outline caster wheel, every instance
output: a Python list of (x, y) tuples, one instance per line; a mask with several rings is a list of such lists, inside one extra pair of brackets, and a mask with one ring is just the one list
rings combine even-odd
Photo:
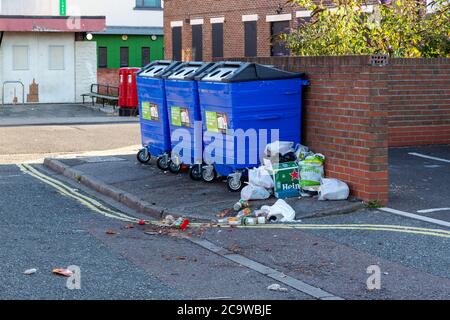
[(169, 171), (174, 174), (178, 174), (181, 170), (181, 164), (178, 164), (178, 166), (175, 162), (171, 161), (169, 163)]
[(198, 164), (197, 165), (193, 165), (189, 170), (189, 175), (191, 179), (195, 181), (199, 181), (202, 180), (202, 166)]
[(203, 181), (209, 183), (213, 182), (217, 178), (217, 174), (213, 166), (204, 166), (202, 169), (201, 173), (201, 177)]
[(146, 164), (151, 160), (151, 156), (147, 149), (141, 149), (137, 154), (137, 159), (140, 163), (145, 164)]
[(244, 184), (243, 180), (238, 178), (234, 176), (229, 176), (227, 179), (227, 187), (229, 191), (234, 192), (238, 192), (243, 188)]
[(157, 158), (157, 166), (160, 170), (164, 171), (168, 171), (170, 166), (169, 159), (167, 156), (162, 156)]

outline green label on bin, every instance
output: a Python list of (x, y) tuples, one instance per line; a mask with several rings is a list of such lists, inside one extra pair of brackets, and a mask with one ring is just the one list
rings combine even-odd
[(171, 108), (171, 115), (172, 125), (175, 126), (181, 126), (190, 127), (190, 123), (189, 110), (185, 108), (173, 106)]
[(216, 132), (218, 133), (219, 131), (217, 119), (217, 113), (215, 112), (206, 111), (206, 122), (207, 130), (211, 132)]
[(228, 129), (228, 118), (226, 114), (217, 112), (206, 111), (206, 122), (207, 130), (211, 132), (219, 133), (220, 132), (226, 134)]
[(179, 107), (172, 107), (171, 110), (171, 115), (172, 125), (175, 126), (180, 126), (182, 125), (181, 120), (181, 108)]
[(150, 120), (159, 121), (159, 117), (158, 106), (149, 102), (142, 102), (142, 119), (145, 120)]

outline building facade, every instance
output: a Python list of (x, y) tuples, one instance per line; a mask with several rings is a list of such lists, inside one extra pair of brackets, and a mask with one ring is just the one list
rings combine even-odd
[(103, 13), (106, 17), (106, 30), (98, 33), (93, 33), (92, 41), (96, 41), (98, 50), (98, 65), (99, 69), (116, 69), (122, 67), (141, 67), (153, 60), (161, 59), (164, 57), (163, 44), (163, 0), (125, 0), (115, 1), (99, 0), (95, 1), (87, 0), (72, 0), (92, 14)]
[(96, 46), (94, 42), (83, 41), (83, 35), (89, 32), (97, 32), (105, 30), (105, 16), (82, 14), (70, 17), (64, 2), (47, 0), (0, 0), (0, 103), (4, 104), (23, 103), (69, 103), (79, 101), (81, 94), (89, 91), (90, 84), (96, 82), (97, 75), (96, 60)]
[(0, 103), (55, 103), (80, 102), (80, 94), (88, 92), (92, 83), (100, 83), (117, 85), (118, 68), (127, 66), (132, 67), (140, 67), (154, 60), (163, 58), (163, 0), (96, 0), (0, 0), (0, 86)]
[(210, 60), (214, 58), (222, 58), (244, 56), (280, 56), (289, 54), (283, 43), (279, 39), (279, 35), (297, 26), (310, 16), (310, 12), (305, 11), (298, 7), (279, 0), (262, 0), (258, 1), (248, 0), (235, 1), (231, 0), (218, 1), (214, 0), (165, 0), (164, 20), (165, 40), (165, 57), (169, 59), (181, 60)]
[[(165, 54), (166, 59), (183, 60), (210, 60), (217, 58), (271, 56), (286, 56), (291, 54), (279, 36), (303, 25), (305, 21), (310, 21), (311, 12), (306, 10), (291, 2), (284, 0), (220, 0), (166, 0), (164, 14)], [(373, 11), (375, 1), (368, 0), (364, 10), (369, 13)]]

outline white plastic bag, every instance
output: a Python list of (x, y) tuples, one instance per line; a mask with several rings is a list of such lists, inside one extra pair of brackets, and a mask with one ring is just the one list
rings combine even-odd
[(264, 200), (269, 199), (271, 195), (270, 192), (263, 187), (259, 186), (252, 185), (250, 184), (243, 188), (241, 192), (241, 199), (248, 201), (251, 200)]
[(261, 167), (249, 170), (249, 184), (256, 186), (259, 186), (268, 189), (272, 189), (274, 186), (274, 182), (272, 177), (269, 172), (268, 172), (264, 166), (261, 166)]
[(319, 200), (323, 201), (328, 200), (344, 200), (348, 199), (350, 192), (349, 188), (347, 184), (337, 179), (322, 179), (320, 188), (319, 193)]
[(271, 221), (271, 217), (275, 217), (276, 218), (275, 222), (291, 222), (295, 221), (295, 216), (296, 214), (294, 209), (282, 199), (280, 199), (272, 206), (262, 206), (261, 210), (268, 213), (267, 219)]
[(290, 152), (294, 152), (294, 144), (293, 142), (283, 141), (277, 141), (267, 145), (265, 151), (265, 155), (268, 157), (273, 157), (278, 154), (283, 156)]

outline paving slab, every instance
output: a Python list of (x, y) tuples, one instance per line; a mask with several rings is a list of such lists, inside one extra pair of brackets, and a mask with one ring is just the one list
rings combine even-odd
[[(97, 161), (91, 158), (63, 159), (47, 159), (45, 165), (51, 169), (81, 182), (88, 181), (89, 186), (99, 192), (106, 193), (110, 196), (112, 192), (105, 190), (105, 185), (121, 195), (115, 196), (135, 208), (146, 212), (159, 218), (168, 214), (190, 217), (196, 219), (210, 221), (216, 219), (217, 214), (232, 207), (240, 198), (240, 194), (228, 191), (224, 182), (219, 180), (213, 183), (208, 183), (192, 181), (186, 172), (175, 175), (171, 173), (161, 171), (153, 161), (148, 165), (139, 164), (133, 155), (116, 155), (108, 158), (96, 157)], [(315, 198), (293, 198), (285, 200), (296, 210), (296, 219), (302, 219), (319, 216), (350, 213), (363, 207), (363, 203), (354, 199), (346, 201), (319, 201)], [(251, 209), (258, 209), (264, 205), (272, 205), (278, 200), (273, 197), (267, 200), (251, 202)]]

